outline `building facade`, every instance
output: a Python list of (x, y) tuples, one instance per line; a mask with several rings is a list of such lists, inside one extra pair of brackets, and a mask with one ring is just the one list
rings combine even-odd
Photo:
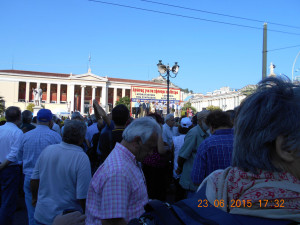
[(209, 106), (216, 106), (220, 107), (223, 111), (230, 110), (231, 110), (240, 105), (241, 102), (246, 96), (241, 93), (240, 91), (231, 89), (228, 87), (222, 87), (222, 88), (213, 92), (209, 92), (205, 95), (201, 94), (196, 94), (188, 101), (190, 101), (192, 106), (195, 107), (198, 112), (203, 110), (207, 108)]
[(42, 88), (42, 105), (56, 114), (60, 114), (60, 112), (65, 112), (69, 113), (73, 111), (80, 111), (82, 114), (93, 113), (92, 100), (96, 99), (99, 103), (107, 112), (110, 111), (117, 101), (121, 98), (127, 96), (131, 99), (131, 92), (132, 86), (159, 88), (165, 88), (166, 85), (149, 81), (135, 80), (115, 78), (103, 77), (93, 74), (89, 68), (88, 73), (77, 75), (70, 74), (52, 73), (31, 71), (15, 70), (0, 70), (0, 96), (4, 97), (6, 107), (11, 106), (17, 106), (21, 108), (21, 110), (25, 110), (29, 103), (34, 103), (34, 96), (33, 89), (38, 88)]

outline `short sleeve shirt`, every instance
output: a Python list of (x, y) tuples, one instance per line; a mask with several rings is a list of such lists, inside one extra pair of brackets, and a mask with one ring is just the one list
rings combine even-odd
[(197, 125), (188, 132), (185, 137), (183, 146), (181, 148), (178, 155), (186, 160), (183, 166), (183, 170), (180, 179), (180, 184), (184, 189), (192, 191), (196, 191), (197, 187), (193, 182), (191, 178), (191, 174), (193, 167), (195, 156), (196, 158), (197, 149), (202, 142), (208, 135), (202, 131), (202, 130), (199, 125)]
[(148, 198), (144, 175), (139, 165), (136, 161), (135, 156), (130, 151), (117, 142), (115, 147), (102, 165), (98, 169), (94, 175), (90, 184), (88, 194), (86, 206), (86, 214), (87, 218), (86, 223), (88, 225), (96, 225), (101, 224), (101, 219), (123, 218), (127, 222), (131, 219), (138, 217), (144, 212), (143, 206), (148, 202)]
[(64, 209), (72, 209), (81, 211), (81, 207), (79, 203), (78, 199), (86, 199), (88, 189), (91, 178), (91, 169), (89, 159), (81, 147), (63, 142), (55, 145), (51, 145), (44, 149), (37, 161), (31, 179), (40, 179), (38, 194), (38, 199), (35, 211), (34, 218), (41, 223), (46, 224), (52, 224), (55, 216), (62, 213)]

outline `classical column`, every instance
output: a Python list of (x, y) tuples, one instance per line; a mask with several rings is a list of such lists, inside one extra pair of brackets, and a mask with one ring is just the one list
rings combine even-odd
[(125, 93), (126, 89), (124, 87), (122, 90), (122, 98), (125, 97)]
[(81, 107), (80, 111), (82, 115), (84, 112), (84, 105), (85, 91), (85, 87), (87, 86), (81, 86)]
[(50, 103), (50, 99), (51, 89), (51, 84), (49, 83), (47, 83), (47, 96), (46, 103)]
[(113, 91), (113, 107), (115, 107), (117, 99), (117, 88), (114, 88)]
[(60, 104), (61, 99), (60, 99), (61, 85), (62, 84), (57, 84), (57, 103)]
[(101, 100), (101, 102), (100, 103), (102, 107), (103, 107), (106, 112), (107, 110), (106, 111), (107, 101), (107, 87), (105, 83), (103, 87), (102, 85)]
[[(92, 86), (92, 103), (93, 105), (93, 101), (95, 98), (96, 90), (97, 86)], [(94, 114), (94, 109), (92, 106), (92, 114)]]
[(25, 101), (26, 103), (29, 102), (29, 98), (31, 90), (29, 90), (30, 86), (30, 82), (26, 82), (26, 86)]
[(95, 98), (96, 90), (97, 87), (96, 86), (92, 86), (92, 102)]
[(75, 111), (74, 108), (74, 88), (75, 88), (74, 84), (69, 84), (67, 90), (68, 94), (67, 95), (67, 101), (70, 102), (70, 112), (73, 111), (73, 112)]

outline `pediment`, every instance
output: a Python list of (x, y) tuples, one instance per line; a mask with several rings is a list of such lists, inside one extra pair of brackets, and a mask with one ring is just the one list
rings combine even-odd
[(109, 80), (105, 77), (103, 77), (90, 73), (86, 73), (88, 74), (74, 75), (73, 74), (72, 79), (78, 79), (84, 81), (101, 81), (106, 82)]

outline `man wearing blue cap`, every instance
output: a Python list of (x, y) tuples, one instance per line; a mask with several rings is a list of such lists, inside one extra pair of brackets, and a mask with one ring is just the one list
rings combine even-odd
[(20, 149), (18, 153), (18, 157), (20, 161), (23, 161), (23, 172), (25, 176), (24, 183), (25, 200), (27, 208), (29, 224), (30, 225), (34, 224), (34, 208), (32, 205), (32, 194), (30, 190), (30, 181), (33, 169), (39, 156), (44, 148), (50, 145), (57, 144), (62, 141), (61, 136), (56, 132), (51, 129), (53, 121), (52, 120), (52, 112), (48, 109), (40, 109), (37, 114), (37, 127), (34, 129), (25, 133)]

